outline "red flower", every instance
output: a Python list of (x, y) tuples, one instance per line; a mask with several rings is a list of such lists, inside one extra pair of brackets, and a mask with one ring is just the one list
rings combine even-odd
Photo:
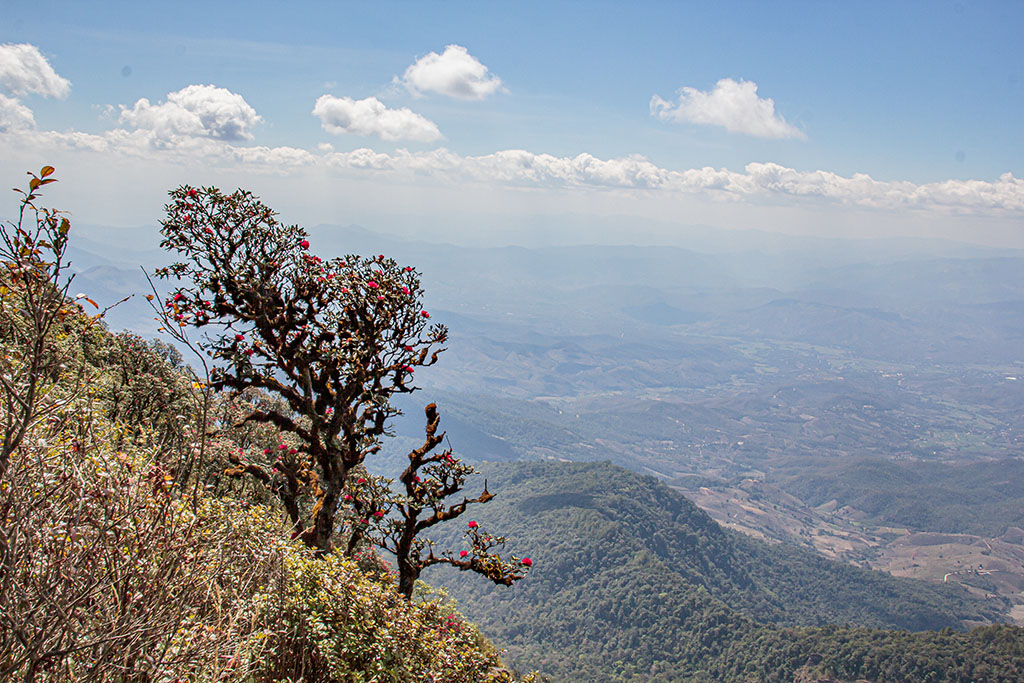
[(184, 298), (184, 295), (180, 293), (176, 293), (173, 297), (174, 301), (179, 301)]
[(407, 295), (410, 294), (410, 290), (407, 286), (403, 286), (402, 289), (402, 293)]
[(235, 340), (240, 342), (244, 340), (244, 335), (240, 334), (236, 334), (235, 336)]
[(383, 516), (383, 512), (378, 510), (373, 513), (373, 516), (377, 518), (381, 518)]
[(403, 269), (407, 272), (410, 272), (414, 269), (410, 266), (408, 266)]
[(529, 557), (525, 557), (521, 559), (521, 563), (525, 566), (530, 567), (533, 565), (532, 561)]
[(254, 349), (251, 349), (251, 348), (244, 351), (245, 355), (250, 356), (252, 356), (254, 352)]
[(304, 249), (308, 249), (310, 245), (309, 241), (304, 239), (300, 241), (300, 247)]
[(478, 527), (478, 523), (475, 521), (471, 521), (468, 523), (468, 527), (471, 528), (476, 528)]
[(413, 366), (407, 365), (406, 364), (403, 368), (405, 371), (410, 373), (414, 372), (414, 370)]
[(463, 558), (467, 556), (468, 554), (468, 552), (464, 550), (459, 553), (460, 558)]
[(430, 315), (426, 310), (422, 310), (421, 313), (422, 317), (427, 318), (431, 317), (430, 316)]
[(350, 501), (354, 499), (353, 498), (350, 494), (346, 494), (344, 497), (345, 502), (346, 501)]
[(264, 454), (267, 455), (271, 454), (272, 450), (272, 449), (268, 447), (267, 449), (266, 447), (263, 451)]
[(291, 456), (292, 455), (296, 454), (298, 452), (297, 449), (292, 448), (288, 450), (288, 452)]
[(408, 345), (403, 347), (405, 351), (410, 352), (414, 350), (412, 346), (408, 346)]
[(364, 484), (366, 483), (366, 479), (361, 477), (357, 479), (357, 483), (360, 484)]
[(282, 442), (279, 446), (280, 451), (281, 450), (285, 450), (288, 448), (287, 444), (283, 443)]
[(378, 301), (384, 301), (385, 299), (386, 298), (382, 295), (379, 295), (377, 298)]

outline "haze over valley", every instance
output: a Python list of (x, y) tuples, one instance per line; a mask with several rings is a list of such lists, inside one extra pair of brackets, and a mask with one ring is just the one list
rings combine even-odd
[[(1024, 253), (940, 241), (814, 240), (746, 232), (742, 251), (730, 232), (703, 229), (693, 239), (696, 248), (615, 246), (463, 247), (379, 234), (359, 227), (321, 226), (313, 230), (314, 245), (325, 253), (386, 253), (423, 270), (430, 309), (452, 332), (444, 362), (422, 374), (424, 391), (405, 403), (412, 417), (397, 424), (400, 437), (388, 450), (396, 454), (418, 437), (417, 403), (436, 400), (443, 408), (455, 450), (472, 461), (536, 459), (610, 462), (653, 476), (688, 496), (724, 525), (759, 538), (805, 547), (832, 558), (909, 577), (964, 583), (978, 596), (999, 595), (1024, 605), (1024, 304)], [(118, 252), (124, 243), (153, 244), (155, 231), (139, 228), (135, 240), (102, 240), (114, 231), (90, 230), (74, 255), (82, 270), (76, 285), (109, 302), (145, 286), (141, 274), (125, 258), (154, 266), (163, 257), (159, 251)], [(111, 325), (141, 330), (154, 329), (145, 301), (138, 297), (110, 312)], [(1006, 613), (1024, 618), (1024, 607)]]

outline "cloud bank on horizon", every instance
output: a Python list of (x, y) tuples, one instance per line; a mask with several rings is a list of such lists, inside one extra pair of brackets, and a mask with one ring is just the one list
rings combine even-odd
[[(299, 147), (250, 145), (266, 121), (240, 94), (212, 84), (189, 84), (154, 104), (142, 97), (131, 105), (120, 105), (116, 126), (103, 132), (40, 130), (22, 97), (67, 98), (72, 84), (57, 74), (36, 46), (25, 44), (0, 45), (0, 141), (12, 148), (90, 153), (173, 164), (188, 160), (227, 170), (237, 168), (274, 174), (298, 174), (315, 168), (346, 177), (455, 185), (467, 183), (528, 188), (584, 188), (700, 196), (726, 202), (828, 204), (886, 209), (910, 209), (984, 215), (1024, 214), (1024, 181), (1007, 172), (995, 180), (947, 180), (938, 182), (882, 181), (861, 173), (845, 176), (826, 170), (803, 171), (773, 162), (749, 162), (740, 170), (708, 167), (675, 169), (659, 166), (640, 154), (602, 159), (585, 152), (568, 157), (518, 149), (504, 149), (485, 154), (461, 154), (446, 148), (380, 151), (364, 146), (341, 152), (325, 143), (312, 150)], [(723, 127), (732, 132), (765, 139), (806, 140), (805, 133), (785, 120), (771, 98), (759, 96), (755, 82), (723, 78), (708, 92), (684, 86), (673, 103), (655, 94), (649, 102), (650, 115), (663, 122)], [(434, 142), (444, 137), (436, 123), (407, 107), (390, 107), (373, 95), (362, 99), (324, 94), (313, 103), (312, 113), (326, 133), (339, 136), (376, 137), (386, 141)], [(502, 80), (463, 47), (453, 44), (418, 59), (391, 83), (403, 86), (418, 100), (434, 94), (460, 101), (479, 101), (506, 90)]]

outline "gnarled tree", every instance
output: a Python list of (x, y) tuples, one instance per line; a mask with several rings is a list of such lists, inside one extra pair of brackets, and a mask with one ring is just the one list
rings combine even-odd
[(481, 494), (474, 498), (464, 498), (459, 502), (449, 502), (449, 498), (462, 491), (467, 479), (475, 470), (455, 456), (451, 449), (437, 450), (445, 439), (445, 432), (439, 432), (440, 417), (434, 403), (426, 406), (426, 435), (423, 445), (407, 454), (409, 463), (398, 479), (402, 485), (399, 494), (390, 490), (391, 481), (371, 478), (357, 481), (353, 489), (354, 509), (364, 518), (356, 519), (355, 530), (363, 530), (374, 544), (394, 554), (398, 570), (398, 589), (407, 599), (411, 597), (417, 580), (423, 570), (432, 565), (447, 564), (461, 570), (481, 574), (496, 584), (509, 585), (524, 577), (533, 560), (527, 557), (519, 558), (513, 555), (504, 560), (497, 551), (504, 545), (505, 539), (484, 532), (475, 520), (467, 524), (464, 534), (471, 550), (435, 552), (435, 543), (420, 534), (440, 523), (458, 518), (473, 504), (486, 503), (495, 496), (487, 490), (486, 480)]
[(177, 252), (182, 260), (156, 272), (159, 278), (179, 279), (179, 285), (163, 303), (175, 324), (208, 328), (203, 348), (217, 363), (210, 382), (214, 389), (239, 391), (255, 386), (281, 398), (287, 408), (268, 404), (245, 419), (274, 425), (289, 441), (263, 451), (281, 455), (272, 467), (239, 455), (230, 474), (252, 476), (272, 486), (304, 542), (319, 552), (329, 551), (348, 474), (370, 454), (378, 451), (390, 419), (399, 413), (390, 400), (396, 394), (414, 392), (413, 373), (417, 368), (434, 364), (448, 333), (442, 325), (431, 324), (420, 302), (421, 291), (418, 272), (383, 256), (368, 258), (353, 256), (324, 260), (310, 253), (308, 235), (300, 226), (279, 224), (273, 211), (246, 190), (225, 194), (215, 188), (183, 187), (173, 190), (162, 224), (163, 248)]

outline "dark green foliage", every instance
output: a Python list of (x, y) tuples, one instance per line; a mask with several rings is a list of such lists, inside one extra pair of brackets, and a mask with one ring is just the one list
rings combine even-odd
[(820, 655), (819, 671), (845, 680), (904, 681), (943, 683), (982, 681), (989, 683), (1012, 683), (1024, 679), (1024, 636), (1020, 628), (1003, 625), (976, 628), (966, 633), (945, 630), (919, 633), (829, 627), (812, 629), (773, 629), (762, 627), (748, 631), (731, 642), (723, 655), (692, 677), (697, 680), (753, 680), (780, 683), (793, 680), (793, 673), (815, 655)]
[(905, 463), (865, 458), (851, 462), (829, 463), (793, 463), (792, 467), (783, 467), (777, 477), (780, 486), (814, 506), (833, 500), (867, 513), (871, 522), (882, 525), (903, 526), (915, 530), (997, 536), (1005, 532), (1007, 526), (1024, 526), (1024, 459), (1004, 459), (997, 462), (975, 462), (956, 464), (921, 462)]
[[(1020, 629), (1008, 628), (978, 652), (972, 650), (979, 635), (954, 632), (914, 634), (871, 629), (959, 629), (963, 620), (998, 620), (1001, 605), (972, 598), (959, 586), (939, 586), (894, 577), (833, 562), (808, 552), (784, 546), (771, 546), (724, 530), (681, 495), (656, 481), (607, 464), (520, 462), (480, 468), (502, 495), (479, 513), (480, 523), (499, 524), (515, 542), (529, 547), (536, 564), (529, 580), (506, 591), (488, 593), (456, 577), (427, 574), (430, 581), (447, 581), (469, 616), (510, 652), (510, 661), (523, 668), (535, 667), (558, 680), (745, 680), (789, 680), (815, 651), (842, 676), (861, 670), (860, 660), (872, 657), (910, 675), (938, 661), (938, 651), (978, 666), (984, 661), (1005, 672), (1008, 652), (1024, 643)], [(903, 653), (895, 663), (885, 648), (897, 648)], [(870, 628), (835, 628), (828, 623)]]
[(971, 596), (956, 584), (941, 585), (894, 577), (886, 573), (862, 569), (848, 564), (832, 561), (814, 552), (785, 545), (768, 544), (740, 534), (730, 533), (732, 546), (739, 562), (756, 583), (786, 603), (782, 612), (746, 610), (757, 618), (785, 625), (824, 625), (830, 623), (846, 623), (885, 628), (897, 628), (917, 631), (955, 626), (962, 620), (980, 619), (1000, 622), (1002, 613), (1008, 606), (1001, 600), (983, 601)]

